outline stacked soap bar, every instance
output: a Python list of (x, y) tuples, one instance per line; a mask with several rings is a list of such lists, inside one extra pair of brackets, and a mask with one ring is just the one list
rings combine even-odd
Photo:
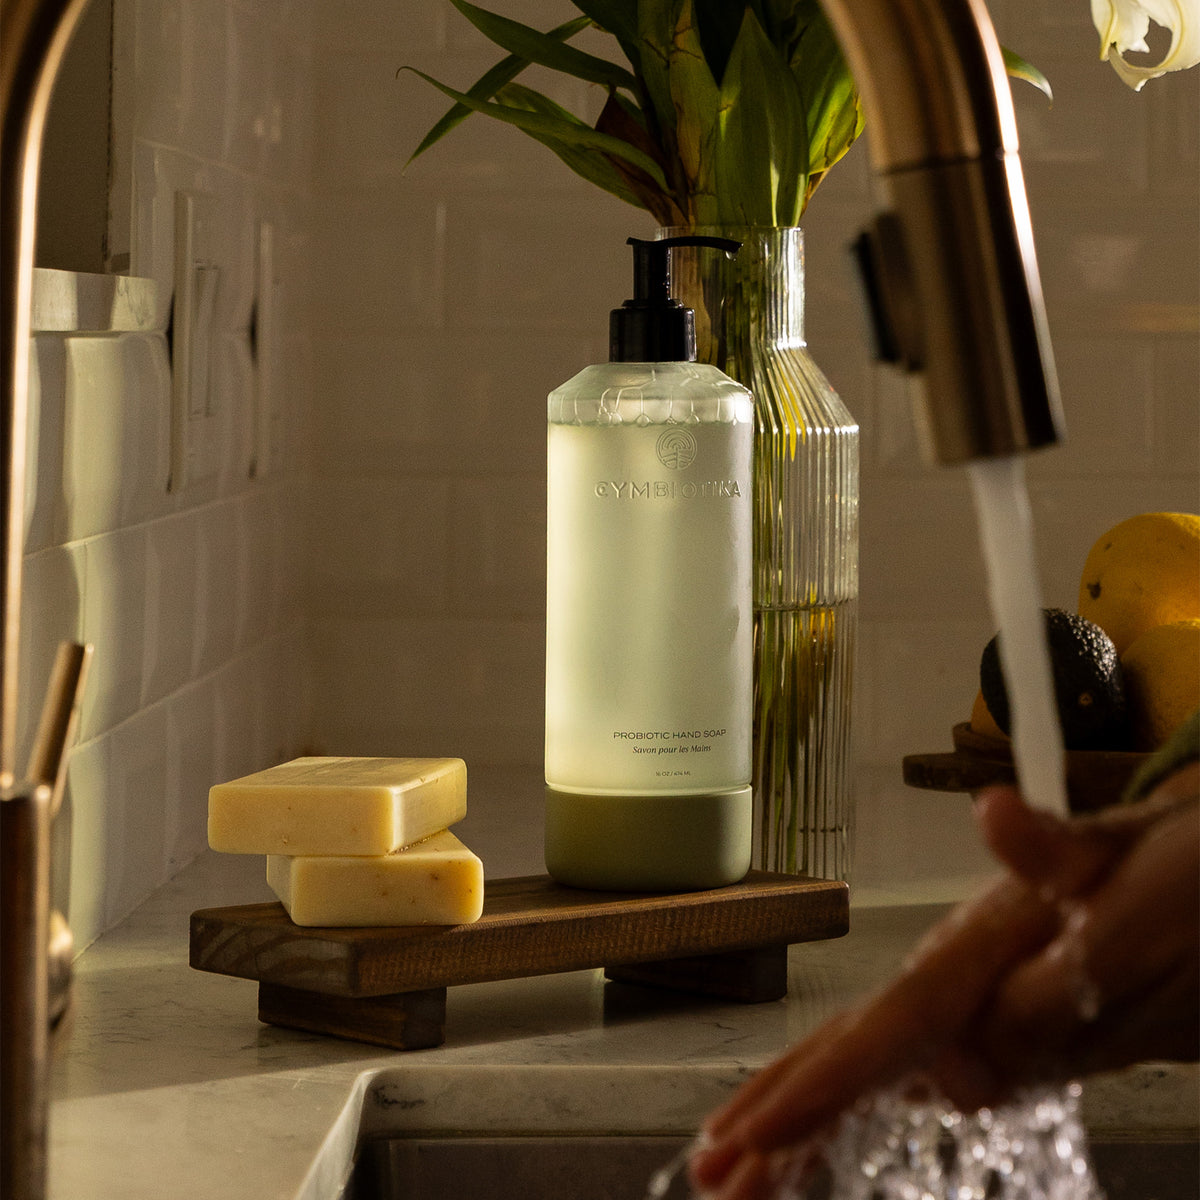
[(449, 758), (356, 758), (312, 757), (297, 759), (209, 789), (208, 844), (218, 851), (267, 855), (267, 880), (295, 923), (308, 926), (354, 926), (468, 923), (480, 917), (483, 900), (482, 862), (448, 829), (466, 813), (466, 767), (462, 760)]

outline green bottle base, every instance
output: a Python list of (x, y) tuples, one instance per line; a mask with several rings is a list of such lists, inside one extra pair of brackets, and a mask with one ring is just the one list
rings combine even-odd
[(638, 794), (610, 795), (568, 792), (547, 786), (545, 813), (545, 866), (557, 882), (575, 887), (609, 891), (691, 891), (726, 886), (742, 880), (751, 865), (753, 812), (751, 787), (696, 795)]

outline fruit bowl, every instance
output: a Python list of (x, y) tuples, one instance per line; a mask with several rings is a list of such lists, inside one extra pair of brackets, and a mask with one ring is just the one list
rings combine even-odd
[[(952, 734), (954, 750), (950, 752), (909, 755), (903, 759), (903, 776), (905, 784), (921, 789), (954, 792), (972, 792), (990, 784), (1015, 782), (1015, 771), (1009, 739), (977, 733), (968, 722), (953, 726)], [(1068, 750), (1064, 755), (1068, 802), (1073, 813), (1091, 812), (1119, 802), (1130, 780), (1149, 755), (1141, 752)]]

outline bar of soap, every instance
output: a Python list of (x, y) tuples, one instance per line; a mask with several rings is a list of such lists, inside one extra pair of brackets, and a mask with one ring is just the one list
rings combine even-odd
[(461, 820), (466, 811), (466, 765), (460, 758), (305, 757), (210, 788), (208, 814), (208, 841), (213, 850), (234, 853), (303, 855), (384, 855), (420, 840)]
[(324, 927), (349, 926), (445, 925), (475, 922), (482, 913), (485, 880), (481, 860), (451, 832), (446, 829), (410, 847), (382, 856), (267, 856), (267, 881), (296, 925)]

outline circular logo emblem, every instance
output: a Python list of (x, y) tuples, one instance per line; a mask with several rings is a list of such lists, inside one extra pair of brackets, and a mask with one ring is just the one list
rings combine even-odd
[(657, 440), (656, 447), (657, 457), (664, 466), (673, 470), (681, 470), (690, 466), (696, 457), (697, 449), (696, 439), (690, 432), (681, 428), (671, 428), (662, 433)]

